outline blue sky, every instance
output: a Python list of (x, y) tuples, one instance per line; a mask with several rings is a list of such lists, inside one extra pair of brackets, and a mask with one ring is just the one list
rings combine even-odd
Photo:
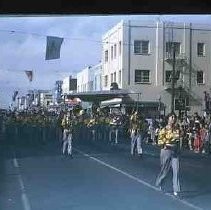
[[(179, 22), (189, 22), (207, 24), (211, 23), (211, 15), (131, 15), (99, 16), (82, 16), (38, 16), (32, 17), (10, 16), (0, 16), (0, 96), (0, 107), (8, 107), (14, 90), (18, 90), (23, 95), (27, 89), (52, 89), (56, 80), (61, 79), (69, 75), (76, 75), (77, 72), (89, 65), (96, 65), (101, 59), (101, 51), (102, 47), (101, 43), (90, 41), (92, 40), (101, 41), (102, 35), (113, 26), (122, 20), (156, 20), (159, 18), (163, 20)], [(46, 37), (47, 35), (64, 37), (64, 41), (61, 48), (61, 58), (57, 60), (53, 60), (45, 61)], [(24, 72), (26, 70), (33, 70), (34, 74), (34, 80), (30, 84)], [(18, 31), (14, 33), (5, 32), (8, 31)], [(34, 33), (39, 34), (40, 35), (31, 35)]]

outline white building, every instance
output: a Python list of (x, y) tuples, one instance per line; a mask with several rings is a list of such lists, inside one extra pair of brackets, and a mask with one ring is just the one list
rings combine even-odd
[(53, 105), (53, 95), (51, 90), (39, 90), (40, 104), (41, 107), (45, 107), (46, 109), (49, 105)]
[(100, 63), (96, 65), (92, 67), (91, 66), (91, 71), (93, 71), (94, 78), (93, 79), (93, 89), (94, 91), (98, 91), (102, 90), (102, 63)]
[(77, 92), (81, 92), (96, 91), (100, 91), (102, 88), (101, 82), (102, 70), (102, 64), (100, 63), (96, 65), (91, 67), (92, 66), (89, 66), (84, 69), (77, 74)]
[(68, 94), (77, 90), (77, 79), (73, 78), (71, 77), (73, 76), (67, 76), (69, 77), (65, 77), (63, 80), (62, 87), (62, 93), (64, 94)]
[[(211, 84), (211, 73), (210, 69), (211, 55), (211, 26), (199, 25), (188, 23), (145, 22), (141, 21), (122, 21), (102, 36), (103, 43), (102, 76), (102, 86), (103, 90), (109, 90), (111, 82), (117, 82), (120, 88), (132, 90), (137, 93), (141, 93), (140, 100), (146, 104), (152, 102), (158, 102), (160, 97), (166, 107), (166, 111), (169, 112), (171, 108), (171, 77), (173, 66), (173, 46), (175, 46), (175, 68), (178, 78), (175, 86), (176, 90), (175, 97), (175, 104), (179, 101), (186, 103), (186, 107), (190, 107), (192, 112), (196, 111), (201, 112), (204, 108), (204, 91), (210, 92)], [(137, 100), (137, 96), (135, 94), (131, 97)]]

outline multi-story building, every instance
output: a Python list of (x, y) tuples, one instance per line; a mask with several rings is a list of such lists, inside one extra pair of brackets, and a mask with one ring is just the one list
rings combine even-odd
[(98, 91), (102, 90), (101, 77), (102, 79), (102, 64), (100, 63), (94, 66), (89, 66), (84, 69), (77, 74), (77, 82), (78, 80), (77, 87), (77, 92), (83, 92), (94, 91)]
[(54, 93), (53, 98), (53, 102), (54, 104), (58, 104), (62, 102), (62, 87), (63, 81), (59, 80), (55, 82)]
[(204, 91), (210, 92), (211, 85), (211, 77), (210, 64), (211, 53), (210, 49), (211, 43), (211, 26), (199, 25), (188, 23), (147, 22), (139, 21), (121, 21), (104, 35), (102, 39), (103, 43), (102, 76), (102, 86), (103, 90), (109, 90), (111, 82), (117, 82), (119, 88), (131, 90), (136, 94), (130, 95), (135, 101), (139, 92), (141, 96), (140, 99), (144, 107), (153, 108), (149, 105), (161, 100), (164, 104), (167, 112), (171, 111), (172, 89), (172, 73), (175, 69), (175, 99), (174, 103), (177, 110), (177, 104), (181, 107), (190, 107), (191, 112), (200, 112), (204, 110)]
[(90, 66), (87, 67), (78, 73), (77, 74), (77, 92), (84, 92), (93, 91), (94, 87), (94, 74), (92, 70), (91, 71), (92, 67)]

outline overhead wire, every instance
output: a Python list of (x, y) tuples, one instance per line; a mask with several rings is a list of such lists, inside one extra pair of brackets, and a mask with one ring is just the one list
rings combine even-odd
[[(33, 32), (15, 31), (17, 30), (8, 30), (0, 29), (0, 32), (6, 32), (12, 34), (21, 34), (30, 35), (42, 37), (49, 37), (47, 36), (62, 38), (67, 40), (84, 41), (93, 42), (101, 44), (116, 44), (116, 42), (104, 41), (97, 40), (93, 39), (81, 38), (69, 37), (63, 36), (49, 35), (41, 34)], [(126, 44), (125, 42), (121, 44), (124, 45), (133, 46), (133, 44), (127, 43)]]

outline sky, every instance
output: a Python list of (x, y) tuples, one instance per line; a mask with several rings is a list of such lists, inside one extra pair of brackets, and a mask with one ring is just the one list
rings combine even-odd
[[(12, 101), (13, 91), (18, 90), (20, 95), (25, 94), (28, 89), (53, 89), (56, 80), (61, 80), (65, 77), (71, 75), (76, 76), (77, 72), (90, 65), (95, 65), (100, 62), (102, 54), (102, 35), (122, 20), (157, 20), (181, 22), (188, 22), (206, 24), (211, 24), (211, 15), (122, 15), (92, 16), (88, 15), (52, 16), (0, 16), (0, 108), (7, 108)], [(46, 40), (46, 36), (56, 36), (64, 38), (61, 48), (60, 59), (45, 61)], [(25, 74), (24, 70), (33, 70), (34, 76), (33, 81), (29, 82)]]

